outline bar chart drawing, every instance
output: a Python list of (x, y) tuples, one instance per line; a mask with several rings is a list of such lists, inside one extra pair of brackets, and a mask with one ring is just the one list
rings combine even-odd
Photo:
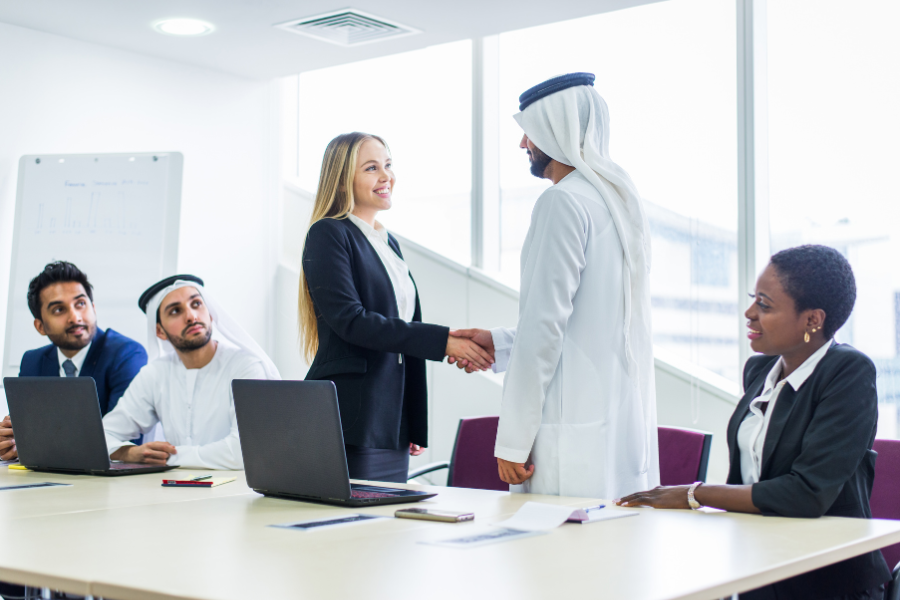
[(69, 194), (57, 202), (45, 201), (37, 203), (36, 212), (33, 218), (35, 234), (50, 233), (138, 235), (142, 234), (141, 219), (138, 206), (140, 202), (125, 191), (86, 191), (78, 195)]

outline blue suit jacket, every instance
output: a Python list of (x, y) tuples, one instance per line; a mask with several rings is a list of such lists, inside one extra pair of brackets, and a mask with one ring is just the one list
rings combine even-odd
[[(104, 330), (98, 328), (87, 356), (78, 375), (85, 377), (94, 377), (99, 399), (101, 414), (105, 415), (114, 408), (135, 376), (147, 362), (146, 350), (137, 342), (110, 329)], [(60, 368), (56, 345), (51, 344), (43, 347), (25, 352), (21, 362), (19, 376), (37, 376), (58, 377)]]

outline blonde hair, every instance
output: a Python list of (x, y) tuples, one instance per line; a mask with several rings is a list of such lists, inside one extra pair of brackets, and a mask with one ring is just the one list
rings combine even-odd
[[(374, 138), (388, 148), (384, 140), (379, 136), (358, 132), (353, 132), (336, 136), (327, 146), (323, 158), (318, 187), (309, 227), (324, 218), (343, 219), (352, 212), (355, 206), (353, 192), (355, 173), (360, 146), (366, 141)], [(311, 364), (317, 352), (319, 342), (318, 337), (316, 312), (301, 263), (301, 269), (299, 285), (298, 314), (302, 353), (307, 362)]]

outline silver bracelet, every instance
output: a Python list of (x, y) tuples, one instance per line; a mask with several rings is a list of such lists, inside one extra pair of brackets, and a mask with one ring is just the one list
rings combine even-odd
[(694, 493), (697, 488), (704, 483), (699, 481), (693, 483), (688, 489), (687, 493), (688, 501), (689, 505), (692, 510), (697, 510), (703, 506), (695, 500)]

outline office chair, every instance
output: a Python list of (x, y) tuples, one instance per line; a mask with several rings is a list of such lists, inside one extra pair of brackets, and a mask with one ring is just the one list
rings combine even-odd
[[(870, 506), (873, 518), (900, 520), (900, 440), (875, 439), (873, 449), (878, 454), (875, 466), (875, 474), (870, 502)], [(900, 544), (895, 544), (881, 549), (889, 568), (900, 564)], [(897, 577), (895, 568), (895, 582)], [(900, 590), (895, 590), (898, 595)]]
[(665, 427), (660, 426), (658, 430), (659, 453), (660, 459), (660, 480), (662, 486), (689, 485), (697, 481), (705, 482), (706, 480), (712, 437), (712, 433), (689, 429)]
[(410, 472), (407, 479), (413, 479), (422, 475), (443, 469), (448, 469), (447, 486), (452, 487), (506, 491), (510, 487), (499, 478), (497, 463), (494, 453), (494, 448), (499, 420), (499, 416), (485, 416), (461, 419), (459, 425), (450, 461), (443, 461), (432, 463)]

